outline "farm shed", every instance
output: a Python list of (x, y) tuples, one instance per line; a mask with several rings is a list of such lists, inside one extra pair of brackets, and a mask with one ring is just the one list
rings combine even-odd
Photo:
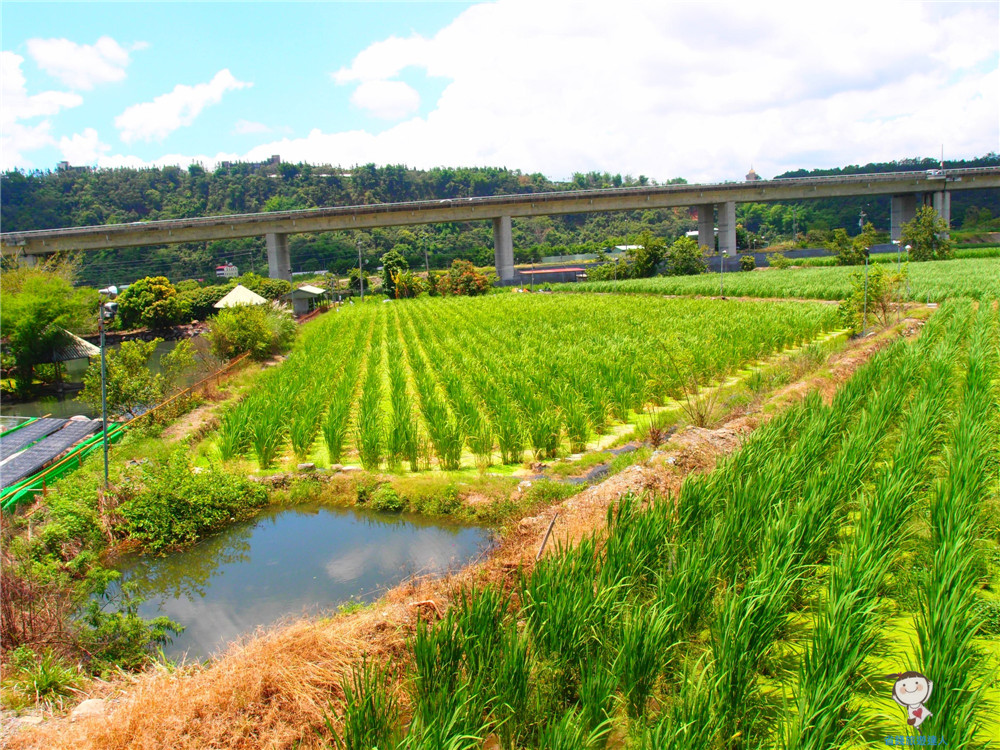
[(304, 285), (282, 296), (282, 300), (292, 303), (294, 315), (304, 315), (314, 310), (317, 305), (321, 304), (323, 300), (328, 299), (329, 295), (328, 290), (310, 285)]

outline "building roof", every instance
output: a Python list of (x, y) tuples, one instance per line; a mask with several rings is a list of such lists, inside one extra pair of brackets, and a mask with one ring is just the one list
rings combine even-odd
[(559, 268), (551, 268), (530, 270), (518, 269), (519, 273), (526, 275), (541, 275), (561, 273), (582, 272), (586, 270), (584, 267), (561, 267)]
[(325, 295), (328, 290), (310, 285), (304, 285), (286, 294), (282, 295), (282, 299), (297, 299), (312, 298)]
[(55, 348), (50, 357), (44, 361), (48, 362), (62, 362), (71, 360), (88, 358), (100, 356), (100, 349), (96, 346), (67, 331), (64, 331), (67, 337), (66, 342), (63, 346)]
[(245, 305), (253, 305), (266, 304), (267, 300), (263, 297), (253, 292), (242, 285), (238, 285), (221, 299), (213, 305), (215, 308), (220, 309)]

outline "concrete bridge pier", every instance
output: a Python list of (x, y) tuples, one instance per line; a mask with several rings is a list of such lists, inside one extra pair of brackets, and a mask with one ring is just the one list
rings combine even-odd
[[(949, 230), (950, 228), (950, 193), (946, 191), (933, 192), (933, 207), (937, 213), (945, 222)], [(951, 234), (947, 230), (943, 233), (946, 238)]]
[(291, 266), (287, 235), (282, 233), (266, 233), (266, 240), (268, 263), (268, 273), (270, 278), (283, 279), (290, 282), (292, 278)]
[(909, 194), (893, 195), (891, 199), (890, 238), (893, 241), (899, 241), (901, 237), (902, 225), (910, 221), (915, 218), (917, 202), (917, 194)]
[(736, 240), (736, 226), (735, 205), (735, 201), (729, 201), (724, 203), (718, 204), (718, 230), (719, 250), (731, 257), (735, 257), (737, 245)]
[(493, 219), (493, 229), (496, 273), (501, 283), (511, 282), (514, 278), (514, 267), (511, 222), (511, 216), (501, 216)]
[(710, 203), (706, 204), (700, 204), (697, 206), (698, 226), (698, 243), (700, 247), (704, 247), (714, 252), (715, 244), (715, 225), (714, 218), (715, 204)]

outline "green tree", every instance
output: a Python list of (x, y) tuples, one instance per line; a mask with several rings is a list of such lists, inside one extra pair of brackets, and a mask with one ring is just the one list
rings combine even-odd
[(740, 257), (740, 267), (742, 271), (753, 271), (756, 267), (755, 256), (752, 254), (747, 254)]
[(860, 234), (851, 240), (844, 229), (835, 229), (831, 247), (837, 255), (837, 265), (860, 265), (864, 263), (866, 255), (865, 254), (873, 245), (877, 244), (879, 239), (877, 231), (872, 223), (866, 221)]
[(666, 245), (663, 239), (655, 236), (647, 230), (640, 235), (637, 240), (637, 247), (626, 252), (633, 264), (632, 275), (636, 278), (646, 278), (654, 275), (658, 265), (663, 259), (666, 252)]
[[(133, 340), (123, 342), (118, 350), (106, 348), (106, 375), (105, 380), (109, 415), (118, 416), (126, 414), (136, 417), (141, 409), (152, 406), (162, 400), (166, 385), (164, 376), (151, 370), (150, 361), (162, 339), (157, 338), (150, 341)], [(83, 377), (84, 388), (78, 398), (96, 410), (102, 408), (101, 370), (98, 364), (88, 368)]]
[(671, 275), (693, 275), (701, 273), (706, 269), (703, 250), (693, 238), (687, 237), (681, 237), (674, 242), (667, 251), (667, 256)]
[(901, 245), (911, 245), (910, 258), (915, 261), (941, 260), (951, 258), (954, 252), (952, 242), (947, 237), (948, 228), (947, 224), (937, 213), (932, 206), (924, 206), (917, 210), (916, 215), (913, 220), (904, 224), (902, 228), (901, 239)]
[(403, 255), (394, 249), (387, 252), (381, 256), (382, 269), (382, 290), (388, 297), (393, 298), (397, 297), (396, 282), (397, 275), (404, 271), (408, 270), (409, 266)]
[(118, 309), (119, 323), (122, 328), (145, 327), (157, 330), (186, 321), (190, 313), (190, 307), (186, 300), (178, 294), (175, 288), (165, 276), (155, 276), (138, 280), (127, 288), (118, 298)]
[(356, 267), (351, 267), (348, 272), (348, 287), (355, 292), (359, 292), (363, 288), (365, 292), (369, 292), (370, 284), (368, 274), (364, 274)]
[(17, 266), (0, 274), (0, 331), (5, 339), (15, 365), (15, 386), (20, 393), (28, 392), (33, 381), (35, 365), (50, 360), (53, 350), (64, 344), (67, 338), (65, 330), (79, 332), (92, 329), (96, 323), (96, 293), (89, 289), (74, 289), (71, 284), (72, 269), (64, 265), (48, 264), (41, 267), (32, 268)]
[(909, 271), (905, 266), (900, 273), (886, 269), (887, 264), (875, 263), (870, 265), (866, 284), (864, 271), (860, 269), (851, 273), (851, 294), (840, 303), (839, 314), (853, 336), (861, 333), (865, 326), (886, 326), (890, 321), (890, 314), (894, 306), (894, 302), (902, 297), (902, 289)]

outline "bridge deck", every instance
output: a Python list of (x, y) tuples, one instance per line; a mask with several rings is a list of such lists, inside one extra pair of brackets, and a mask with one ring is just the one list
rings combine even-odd
[(765, 181), (695, 185), (680, 185), (555, 192), (321, 208), (265, 213), (213, 216), (197, 218), (6, 233), (0, 235), (2, 253), (44, 254), (64, 250), (86, 250), (159, 245), (277, 234), (289, 234), (458, 221), (487, 220), (506, 216), (517, 217), (688, 206), (729, 202), (760, 202), (860, 195), (883, 195), (1000, 187), (1000, 167), (920, 172), (905, 172), (828, 177), (789, 178)]

